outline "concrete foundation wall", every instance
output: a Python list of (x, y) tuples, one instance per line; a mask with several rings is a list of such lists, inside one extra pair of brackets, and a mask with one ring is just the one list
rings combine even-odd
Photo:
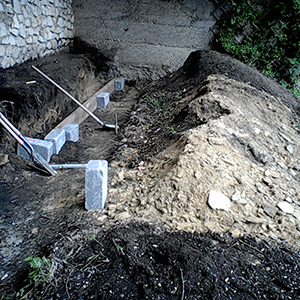
[(73, 26), (74, 20), (73, 12), (71, 7), (73, 0), (0, 0), (0, 67), (7, 68), (19, 63), (32, 59), (45, 56), (61, 49), (68, 44), (69, 40), (74, 34)]

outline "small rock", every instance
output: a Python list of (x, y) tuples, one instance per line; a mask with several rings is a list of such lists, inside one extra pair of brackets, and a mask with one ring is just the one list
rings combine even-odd
[(233, 230), (232, 230), (231, 234), (233, 238), (237, 238), (242, 236), (242, 234), (240, 230), (239, 229), (235, 229)]
[(286, 148), (287, 151), (292, 154), (293, 152), (293, 147), (290, 145), (289, 144)]
[(274, 171), (268, 169), (268, 170), (265, 171), (265, 176), (269, 177), (278, 178), (280, 177), (278, 173)]
[(288, 197), (284, 200), (290, 203), (292, 203), (292, 199), (289, 197)]
[(296, 210), (293, 212), (293, 216), (298, 220), (300, 220), (300, 210)]
[(281, 201), (283, 202), (279, 202), (277, 205), (277, 207), (278, 207), (284, 212), (289, 214), (293, 214), (294, 210), (294, 206), (286, 201)]
[(100, 222), (102, 222), (106, 220), (107, 219), (107, 215), (104, 214), (99, 216), (98, 215), (97, 220)]
[(115, 168), (119, 166), (120, 162), (113, 160), (115, 161), (111, 161), (110, 164), (110, 168)]
[(285, 131), (287, 131), (287, 126), (284, 124), (282, 124), (281, 128)]
[(277, 208), (271, 205), (265, 205), (267, 204), (263, 205), (264, 212), (269, 216), (273, 218), (274, 218), (278, 210)]
[(223, 138), (209, 137), (208, 140), (211, 144), (218, 145), (222, 145), (227, 141)]
[(201, 177), (201, 173), (200, 172), (196, 172), (194, 175), (196, 179), (200, 179)]
[(293, 169), (291, 169), (289, 170), (291, 175), (295, 177), (297, 174), (297, 172)]
[(38, 232), (38, 228), (33, 228), (32, 230), (32, 234), (37, 234)]
[(124, 170), (120, 170), (118, 173), (118, 178), (121, 182), (122, 181), (124, 180), (124, 176), (125, 174)]
[(9, 163), (8, 155), (6, 154), (2, 155), (0, 155), (0, 166), (5, 165), (8, 161)]
[(1, 277), (1, 281), (2, 281), (8, 278), (9, 276), (9, 274), (7, 272), (5, 275)]
[(231, 200), (237, 202), (241, 204), (246, 204), (247, 202), (247, 200), (243, 198), (243, 194), (242, 196), (238, 190), (233, 196), (232, 194)]
[(107, 209), (112, 212), (116, 210), (117, 205), (113, 204), (109, 204), (108, 206), (107, 204)]
[(281, 168), (285, 169), (286, 167), (284, 162), (280, 160), (281, 161), (277, 161), (277, 163)]
[(212, 209), (219, 209), (227, 211), (230, 209), (231, 203), (230, 199), (221, 193), (217, 192), (218, 191), (211, 190), (209, 196), (208, 203)]
[(253, 223), (256, 224), (264, 223), (265, 221), (264, 219), (254, 216), (248, 216), (247, 218), (247, 222)]
[(256, 135), (260, 134), (260, 129), (256, 127), (252, 130), (254, 130), (255, 134), (258, 134)]
[(265, 135), (266, 137), (270, 136), (270, 132), (266, 131), (265, 130)]
[(240, 193), (238, 190), (232, 197), (231, 200), (234, 201), (239, 202), (241, 198)]
[(126, 219), (131, 217), (129, 213), (130, 212), (125, 211), (123, 212), (122, 212), (116, 215), (115, 218), (119, 220), (121, 220)]

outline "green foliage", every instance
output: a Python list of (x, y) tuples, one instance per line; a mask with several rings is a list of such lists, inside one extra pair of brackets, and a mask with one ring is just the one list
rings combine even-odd
[(169, 113), (169, 107), (168, 100), (165, 94), (161, 92), (155, 92), (157, 93), (153, 93), (151, 96), (147, 95), (147, 103), (151, 114), (157, 117), (164, 118), (168, 117)]
[(86, 268), (91, 267), (96, 267), (104, 263), (108, 263), (109, 261), (109, 260), (103, 253), (103, 245), (92, 235), (90, 235), (86, 237), (88, 238), (86, 239), (91, 240), (93, 241), (101, 247), (101, 250), (97, 250), (97, 254), (94, 254), (87, 258), (87, 262), (86, 263), (81, 269), (81, 271), (84, 271)]
[(54, 274), (53, 270), (52, 269), (52, 264), (50, 259), (46, 259), (45, 257), (39, 258), (41, 257), (27, 257), (24, 261), (30, 262), (30, 266), (33, 270), (29, 273), (27, 279), (24, 281), (29, 283), (17, 293), (17, 296), (21, 297), (21, 298), (25, 296), (26, 291), (31, 289), (36, 282), (40, 282), (49, 281), (53, 278)]
[(121, 253), (123, 256), (125, 254), (123, 249), (124, 248), (117, 244), (118, 243), (114, 240), (113, 240), (114, 244), (116, 247), (117, 251)]
[(232, 7), (232, 11), (225, 16), (217, 25), (219, 30), (219, 34), (216, 40), (218, 45), (222, 50), (243, 62), (252, 65), (267, 75), (276, 79), (294, 92), (297, 92), (297, 88), (299, 75), (298, 69), (300, 61), (300, 0), (274, 1), (276, 0), (231, 0)]
[(9, 293), (1, 297), (1, 300), (10, 300), (15, 299), (16, 294), (14, 292), (10, 292), (12, 293)]

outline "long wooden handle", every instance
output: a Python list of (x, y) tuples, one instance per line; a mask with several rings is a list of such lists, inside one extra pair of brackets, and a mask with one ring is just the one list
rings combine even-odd
[(87, 113), (92, 117), (102, 126), (105, 124), (94, 114), (83, 105), (75, 98), (69, 93), (59, 85), (53, 80), (40, 70), (36, 67), (33, 65), (32, 64), (32, 68), (58, 88), (60, 90), (72, 100), (79, 106)]

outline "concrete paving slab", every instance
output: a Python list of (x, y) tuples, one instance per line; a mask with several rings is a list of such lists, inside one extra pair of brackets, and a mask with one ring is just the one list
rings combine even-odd
[(108, 105), (109, 101), (109, 93), (100, 93), (97, 97), (97, 108), (99, 109), (103, 109)]
[(118, 78), (117, 80), (116, 78), (114, 89), (115, 87), (115, 91), (121, 91), (124, 87), (125, 83), (125, 79), (123, 78)]
[[(53, 156), (54, 147), (52, 142), (28, 137), (25, 137), (27, 141), (31, 144), (35, 152), (40, 154), (48, 164), (49, 160), (50, 161), (52, 154)], [(18, 144), (17, 151), (17, 153), (22, 159), (29, 160), (31, 159), (28, 153), (23, 147)]]
[(66, 131), (65, 132), (66, 141), (77, 142), (79, 139), (79, 125), (77, 124), (68, 124), (62, 129)]
[(54, 129), (50, 131), (50, 132), (44, 139), (45, 141), (49, 141), (53, 143), (53, 154), (58, 154), (65, 143), (66, 141), (66, 134), (64, 129)]

